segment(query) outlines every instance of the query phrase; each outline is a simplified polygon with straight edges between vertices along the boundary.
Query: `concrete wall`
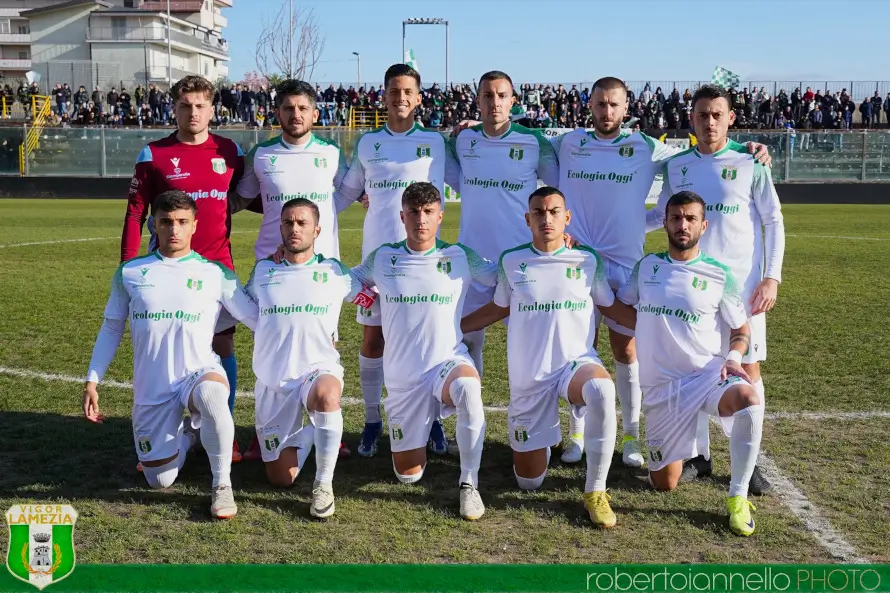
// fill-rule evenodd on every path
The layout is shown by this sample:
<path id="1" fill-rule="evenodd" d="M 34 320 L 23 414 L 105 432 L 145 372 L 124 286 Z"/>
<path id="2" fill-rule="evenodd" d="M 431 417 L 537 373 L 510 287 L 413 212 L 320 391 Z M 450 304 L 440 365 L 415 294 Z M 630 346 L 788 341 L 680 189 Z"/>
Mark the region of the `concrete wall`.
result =
<path id="1" fill-rule="evenodd" d="M 57 10 L 35 15 L 30 19 L 32 68 L 39 70 L 36 64 L 58 60 L 62 61 L 75 60 L 90 60 L 90 47 L 86 42 L 90 13 L 99 8 L 96 4 Z"/>

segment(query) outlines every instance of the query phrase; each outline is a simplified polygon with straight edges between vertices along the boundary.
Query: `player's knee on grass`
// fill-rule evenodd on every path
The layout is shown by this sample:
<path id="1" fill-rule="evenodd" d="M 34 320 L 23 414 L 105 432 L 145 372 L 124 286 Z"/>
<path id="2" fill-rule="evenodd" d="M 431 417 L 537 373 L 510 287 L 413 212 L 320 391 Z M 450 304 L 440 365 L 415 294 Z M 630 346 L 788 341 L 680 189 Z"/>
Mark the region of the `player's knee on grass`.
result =
<path id="1" fill-rule="evenodd" d="M 609 328 L 609 335 L 610 345 L 616 362 L 624 364 L 630 364 L 636 361 L 636 354 L 635 341 L 633 337 L 624 335 Z"/>
<path id="2" fill-rule="evenodd" d="M 308 410 L 311 412 L 333 412 L 341 409 L 341 387 L 340 383 L 334 376 L 328 375 L 321 375 L 316 381 L 310 392 L 307 403 Z"/>
<path id="3" fill-rule="evenodd" d="M 682 471 L 683 463 L 681 460 L 670 464 L 659 470 L 649 472 L 649 483 L 655 490 L 662 491 L 671 491 L 677 488 Z"/>
<path id="4" fill-rule="evenodd" d="M 142 473 L 151 489 L 165 489 L 171 487 L 178 476 L 179 466 L 178 455 L 182 453 L 178 453 L 169 458 L 163 460 L 142 462 L 143 469 Z"/>
<path id="5" fill-rule="evenodd" d="M 224 358 L 234 355 L 235 352 L 234 347 L 234 333 L 229 333 L 227 334 L 216 334 L 213 339 L 212 346 L 213 350 L 219 357 Z"/>
<path id="6" fill-rule="evenodd" d="M 274 461 L 265 463 L 265 468 L 267 477 L 270 483 L 274 486 L 282 488 L 289 488 L 294 482 L 300 471 L 298 464 L 298 455 L 296 447 L 287 447 L 280 451 L 278 459 Z"/>
<path id="7" fill-rule="evenodd" d="M 361 352 L 362 356 L 369 358 L 381 358 L 383 355 L 385 343 L 382 328 L 381 326 L 363 326 L 363 334 Z"/>
<path id="8" fill-rule="evenodd" d="M 738 384 L 725 392 L 721 398 L 718 407 L 718 412 L 721 416 L 726 417 L 730 416 L 748 407 L 757 406 L 761 404 L 759 396 L 753 387 L 747 384 Z"/>
<path id="9" fill-rule="evenodd" d="M 550 447 L 526 452 L 513 451 L 514 470 L 514 474 L 516 478 L 518 487 L 523 490 L 536 490 L 541 486 L 546 476 L 550 455 Z"/>
<path id="10" fill-rule="evenodd" d="M 425 470 L 426 462 L 426 448 L 420 448 L 412 450 L 392 453 L 393 467 L 395 475 L 399 482 L 406 484 L 416 483 L 421 479 Z"/>

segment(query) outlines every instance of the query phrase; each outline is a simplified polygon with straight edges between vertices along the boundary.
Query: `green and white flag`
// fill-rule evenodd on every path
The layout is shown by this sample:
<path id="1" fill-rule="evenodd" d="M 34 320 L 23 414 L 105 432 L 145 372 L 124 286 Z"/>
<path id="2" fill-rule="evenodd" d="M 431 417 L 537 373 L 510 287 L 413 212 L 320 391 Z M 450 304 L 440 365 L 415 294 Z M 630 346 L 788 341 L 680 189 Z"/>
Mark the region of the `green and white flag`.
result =
<path id="1" fill-rule="evenodd" d="M 73 531 L 78 515 L 74 508 L 69 505 L 46 504 L 26 505 L 19 504 L 10 507 L 6 515 L 9 531 L 9 546 L 7 556 L 7 568 L 13 576 L 42 590 L 49 585 L 65 578 L 73 572 L 75 565 L 75 554 L 73 538 Z"/>
<path id="2" fill-rule="evenodd" d="M 413 49 L 409 49 L 405 54 L 405 64 L 417 71 L 419 71 L 418 63 L 414 53 Z"/>
<path id="3" fill-rule="evenodd" d="M 738 89 L 740 81 L 739 76 L 727 69 L 717 65 L 714 70 L 712 76 L 712 84 L 719 86 L 725 89 Z"/>

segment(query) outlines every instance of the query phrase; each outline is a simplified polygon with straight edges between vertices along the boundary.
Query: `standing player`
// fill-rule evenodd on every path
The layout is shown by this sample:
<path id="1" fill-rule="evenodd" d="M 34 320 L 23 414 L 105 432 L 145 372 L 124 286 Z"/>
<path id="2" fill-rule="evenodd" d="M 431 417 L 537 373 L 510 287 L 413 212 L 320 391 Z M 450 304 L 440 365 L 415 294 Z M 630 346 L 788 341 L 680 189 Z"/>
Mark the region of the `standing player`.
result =
<path id="1" fill-rule="evenodd" d="M 256 321 L 256 308 L 228 267 L 202 257 L 191 249 L 191 240 L 196 232 L 197 203 L 183 191 L 165 191 L 157 197 L 153 207 L 158 250 L 122 263 L 115 273 L 102 327 L 95 345 L 84 391 L 83 408 L 85 418 L 99 424 L 104 418 L 99 410 L 97 386 L 115 355 L 129 317 L 134 356 L 134 403 L 132 412 L 134 441 L 146 481 L 153 488 L 166 488 L 172 485 L 185 461 L 186 454 L 198 441 L 208 454 L 213 480 L 211 514 L 216 519 L 232 518 L 237 512 L 231 486 L 230 471 L 232 460 L 229 445 L 234 439 L 234 421 L 226 406 L 229 388 L 219 357 L 209 348 L 221 305 L 253 329 Z M 183 413 L 186 409 L 190 412 L 189 429 L 183 429 Z"/>
<path id="2" fill-rule="evenodd" d="M 589 417 L 584 437 L 588 453 L 584 503 L 591 519 L 597 526 L 611 528 L 617 523 L 606 492 L 606 479 L 612 458 L 617 428 L 615 386 L 592 345 L 596 330 L 594 310 L 595 304 L 607 315 L 616 315 L 628 325 L 633 325 L 633 317 L 625 308 L 613 312 L 614 295 L 606 280 L 602 259 L 595 251 L 583 246 L 567 249 L 564 242 L 565 229 L 571 218 L 563 195 L 555 188 L 543 187 L 532 192 L 528 202 L 527 226 L 531 228 L 533 241 L 505 251 L 499 258 L 498 282 L 493 301 L 462 320 L 461 329 L 467 331 L 489 325 L 509 315 L 514 320 L 508 327 L 507 345 L 510 392 L 508 431 L 513 454 L 515 476 L 520 489 L 538 489 L 546 476 L 551 447 L 560 442 L 559 399 L 566 399 L 573 415 Z"/>
<path id="3" fill-rule="evenodd" d="M 288 487 L 293 483 L 314 444 L 316 467 L 310 514 L 317 518 L 331 517 L 335 509 L 332 482 L 343 430 L 343 419 L 340 404 L 343 385 L 343 369 L 331 338 L 336 329 L 343 300 L 371 309 L 375 294 L 364 287 L 341 262 L 314 252 L 314 242 L 321 235 L 319 206 L 308 198 L 297 198 L 286 202 L 280 211 L 279 238 L 286 252 L 280 265 L 269 259 L 259 260 L 252 272 L 246 291 L 258 302 L 259 314 L 255 336 L 253 367 L 257 377 L 255 390 L 256 432 L 262 443 L 262 457 L 269 480 L 277 486 Z M 310 424 L 303 426 L 303 409 L 308 413 Z"/>
<path id="4" fill-rule="evenodd" d="M 446 181 L 453 187 L 459 186 L 458 165 L 441 134 L 435 130 L 428 130 L 415 123 L 414 112 L 421 102 L 421 79 L 416 70 L 404 64 L 395 64 L 387 70 L 384 77 L 384 100 L 387 110 L 387 124 L 363 135 L 356 142 L 352 163 L 340 189 L 348 200 L 358 200 L 366 192 L 370 203 L 364 222 L 362 250 L 363 259 L 381 244 L 399 242 L 407 236 L 400 219 L 402 193 L 407 186 L 419 182 L 431 182 L 442 197 Z M 359 357 L 360 379 L 365 407 L 365 425 L 357 452 L 366 458 L 375 455 L 382 424 L 380 405 L 384 380 L 384 343 L 380 315 L 359 307 L 356 320 L 364 326 L 362 346 Z M 440 422 L 436 420 L 432 424 L 429 445 L 434 454 L 448 453 L 448 443 Z"/>
<path id="5" fill-rule="evenodd" d="M 399 482 L 414 483 L 421 479 L 426 465 L 426 448 L 432 421 L 457 412 L 456 437 L 460 452 L 460 515 L 467 520 L 478 520 L 486 511 L 477 488 L 486 425 L 481 395 L 481 382 L 463 343 L 460 328 L 460 314 L 467 291 L 473 279 L 492 286 L 497 282 L 496 265 L 481 259 L 474 251 L 459 244 L 453 245 L 437 240 L 437 232 L 443 216 L 440 192 L 432 183 L 420 182 L 409 186 L 403 193 L 401 216 L 407 240 L 382 245 L 376 249 L 353 271 L 364 284 L 378 288 L 383 331 L 387 344 L 383 357 L 388 396 L 385 401 L 394 469 Z"/>
<path id="6" fill-rule="evenodd" d="M 528 195 L 536 189 L 539 177 L 548 187 L 558 184 L 559 167 L 552 146 L 539 132 L 511 122 L 511 107 L 515 101 L 512 79 L 502 71 L 489 71 L 480 78 L 478 99 L 482 123 L 460 131 L 455 141 L 455 150 L 460 166 L 461 216 L 459 242 L 473 249 L 484 258 L 494 260 L 504 251 L 527 240 L 526 216 Z M 468 314 L 492 301 L 493 289 L 474 283 L 467 296 L 464 313 Z M 464 338 L 477 369 L 482 373 L 485 331 L 469 332 Z M 498 218 L 496 224 L 492 224 L 492 213 Z"/>
<path id="7" fill-rule="evenodd" d="M 636 308 L 636 332 L 639 337 L 640 379 L 644 391 L 643 406 L 647 424 L 650 481 L 657 490 L 672 490 L 678 485 L 684 461 L 695 454 L 697 420 L 700 413 L 718 417 L 730 439 L 731 478 L 727 503 L 730 529 L 738 535 L 749 536 L 754 532 L 753 505 L 747 500 L 748 486 L 754 470 L 761 441 L 764 407 L 740 362 L 750 343 L 746 310 L 730 267 L 710 257 L 698 247 L 699 239 L 709 233 L 705 201 L 693 191 L 682 191 L 670 197 L 665 204 L 667 215 L 664 224 L 669 239 L 669 252 L 644 256 L 635 266 L 630 279 L 617 295 L 620 301 Z M 722 346 L 721 323 L 729 328 L 728 348 Z"/>
<path id="8" fill-rule="evenodd" d="M 664 219 L 667 201 L 673 191 L 694 191 L 704 198 L 711 221 L 710 230 L 703 236 L 701 247 L 705 253 L 726 263 L 738 280 L 749 318 L 748 323 L 751 333 L 750 349 L 744 352 L 743 365 L 764 405 L 765 397 L 759 364 L 767 355 L 765 314 L 774 307 L 780 282 L 785 243 L 784 223 L 779 200 L 768 168 L 754 161 L 743 146 L 728 139 L 728 130 L 735 118 L 728 93 L 719 86 L 705 85 L 693 95 L 693 117 L 698 142 L 695 148 L 683 152 L 670 159 L 666 168 L 664 186 L 657 205 L 649 214 L 649 229 L 655 227 Z M 684 471 L 684 480 L 710 474 L 711 467 L 707 418 L 702 417 L 698 431 L 698 455 L 689 461 Z M 756 467 L 751 484 L 752 494 L 765 494 L 772 487 Z M 723 327 L 724 344 L 729 342 L 729 328 Z"/>
<path id="9" fill-rule="evenodd" d="M 197 203 L 199 223 L 191 246 L 202 256 L 221 263 L 234 271 L 230 245 L 231 217 L 228 202 L 229 194 L 234 192 L 243 172 L 243 154 L 239 146 L 229 139 L 209 133 L 209 124 L 213 114 L 214 86 L 201 76 L 186 76 L 172 87 L 178 131 L 165 138 L 147 144 L 140 153 L 131 183 L 121 242 L 121 262 L 137 256 L 143 227 L 153 198 L 164 191 L 174 189 L 186 192 Z M 230 411 L 234 411 L 237 376 L 237 367 L 234 350 L 235 320 L 223 310 L 213 341 L 213 350 L 220 356 L 230 389 L 228 403 Z M 242 460 L 237 443 L 233 441 L 232 462 Z M 148 248 L 158 247 L 153 237 Z"/>
<path id="10" fill-rule="evenodd" d="M 255 246 L 255 257 L 258 262 L 274 252 L 279 245 L 282 204 L 296 198 L 307 198 L 317 205 L 320 215 L 319 226 L 321 230 L 314 247 L 315 252 L 334 258 L 339 258 L 337 214 L 352 203 L 337 191 L 348 169 L 341 149 L 334 142 L 320 138 L 312 133 L 312 126 L 319 118 L 314 87 L 306 82 L 288 79 L 276 87 L 275 104 L 276 116 L 282 127 L 282 134 L 255 146 L 248 153 L 245 160 L 245 172 L 237 188 L 238 202 L 242 205 L 258 196 L 262 206 L 263 219 Z M 255 438 L 244 455 L 244 460 L 256 460 L 262 458 L 259 443 Z M 348 450 L 341 442 L 341 454 L 348 455 Z M 336 342 L 336 326 L 332 336 Z"/>
<path id="11" fill-rule="evenodd" d="M 646 200 L 657 174 L 661 172 L 667 159 L 679 151 L 641 133 L 634 133 L 621 126 L 627 111 L 627 88 L 619 78 L 605 77 L 594 83 L 590 103 L 594 124 L 594 130 L 577 129 L 552 141 L 560 163 L 559 189 L 566 195 L 568 209 L 574 214 L 573 235 L 580 243 L 595 248 L 605 261 L 610 285 L 617 291 L 626 281 L 634 264 L 643 256 L 646 222 Z M 626 466 L 641 467 L 644 462 L 638 439 L 641 398 L 634 332 L 607 318 L 606 323 L 616 366 L 616 386 L 622 413 L 622 460 Z M 583 454 L 583 420 L 570 420 L 570 441 L 561 458 L 566 462 L 578 462 Z M 759 150 L 757 157 L 770 161 L 765 147 L 751 143 L 749 151 Z"/>

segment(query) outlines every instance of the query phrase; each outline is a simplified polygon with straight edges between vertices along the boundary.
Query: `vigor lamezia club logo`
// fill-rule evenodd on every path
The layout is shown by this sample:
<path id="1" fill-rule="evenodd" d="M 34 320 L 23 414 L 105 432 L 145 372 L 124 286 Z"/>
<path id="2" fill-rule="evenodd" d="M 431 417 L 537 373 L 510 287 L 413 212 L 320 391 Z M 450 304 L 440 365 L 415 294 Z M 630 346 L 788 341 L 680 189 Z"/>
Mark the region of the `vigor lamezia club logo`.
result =
<path id="1" fill-rule="evenodd" d="M 65 578 L 73 572 L 76 562 L 73 538 L 73 531 L 78 515 L 71 505 L 37 505 L 14 505 L 7 512 L 6 517 L 9 528 L 9 543 L 7 557 L 7 568 L 13 576 L 42 590 L 49 585 Z"/>

